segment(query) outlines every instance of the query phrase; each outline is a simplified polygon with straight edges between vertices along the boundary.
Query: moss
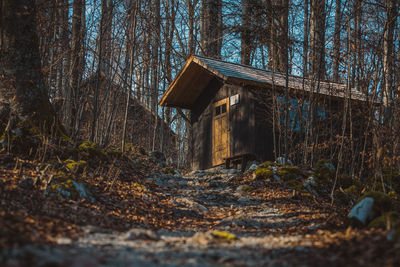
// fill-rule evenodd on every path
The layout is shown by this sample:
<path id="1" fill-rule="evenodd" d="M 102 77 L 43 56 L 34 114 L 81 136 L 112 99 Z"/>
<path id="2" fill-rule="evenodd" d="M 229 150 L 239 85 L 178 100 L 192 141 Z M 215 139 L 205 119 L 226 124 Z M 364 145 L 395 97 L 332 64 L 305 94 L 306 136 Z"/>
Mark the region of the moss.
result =
<path id="1" fill-rule="evenodd" d="M 79 191 L 78 191 L 73 183 L 73 180 L 69 177 L 57 177 L 50 185 L 49 192 L 50 194 L 54 194 L 63 198 L 69 198 L 73 200 L 78 200 L 80 197 Z"/>
<path id="2" fill-rule="evenodd" d="M 98 147 L 96 143 L 90 141 L 86 141 L 82 143 L 78 146 L 79 152 L 79 156 L 81 159 L 97 161 L 104 162 L 108 160 L 108 158 L 105 152 Z"/>
<path id="3" fill-rule="evenodd" d="M 266 161 L 262 163 L 257 167 L 262 168 L 271 168 L 276 165 L 275 164 L 275 163 L 271 161 Z"/>
<path id="4" fill-rule="evenodd" d="M 273 177 L 273 170 L 270 168 L 263 168 L 258 167 L 254 172 L 254 179 L 257 180 L 263 180 L 272 179 Z"/>
<path id="5" fill-rule="evenodd" d="M 284 167 L 280 167 L 278 171 L 278 175 L 285 181 L 287 181 L 294 180 L 300 176 L 302 176 L 302 172 L 299 167 L 295 166 L 282 166 Z"/>
<path id="6" fill-rule="evenodd" d="M 331 163 L 330 162 L 329 160 L 322 159 L 317 162 L 315 167 L 314 176 L 319 183 L 328 183 L 333 181 L 335 176 L 335 170 L 334 170 L 329 167 Z"/>
<path id="7" fill-rule="evenodd" d="M 79 173 L 83 172 L 83 171 L 87 166 L 87 162 L 83 160 L 75 161 L 71 159 L 68 159 L 63 162 L 63 163 L 68 170 L 73 173 Z"/>
<path id="8" fill-rule="evenodd" d="M 137 183 L 133 183 L 133 186 L 139 190 L 137 191 L 146 191 L 146 187 L 144 185 Z"/>
<path id="9" fill-rule="evenodd" d="M 212 234 L 211 235 L 215 237 L 216 238 L 226 240 L 228 241 L 235 240 L 238 238 L 233 234 L 222 231 L 214 231 L 210 233 Z"/>
<path id="10" fill-rule="evenodd" d="M 131 143 L 127 143 L 125 146 L 125 152 L 130 153 L 142 155 L 147 155 L 147 154 L 144 148 L 140 146 L 136 145 L 134 145 Z"/>
<path id="11" fill-rule="evenodd" d="M 393 212 L 388 212 L 376 218 L 368 224 L 369 229 L 370 228 L 381 229 L 391 229 L 400 222 L 400 215 L 398 212 L 392 211 Z"/>
<path id="12" fill-rule="evenodd" d="M 294 190 L 298 192 L 305 192 L 305 191 L 303 187 L 302 183 L 296 180 L 291 180 L 287 182 L 287 187 L 292 190 Z"/>
<path id="13" fill-rule="evenodd" d="M 388 212 L 391 210 L 392 206 L 392 202 L 391 198 L 387 195 L 381 192 L 372 191 L 365 194 L 360 198 L 358 202 L 368 197 L 374 199 L 373 210 L 374 208 L 374 213 L 378 216 L 382 215 L 383 213 Z"/>

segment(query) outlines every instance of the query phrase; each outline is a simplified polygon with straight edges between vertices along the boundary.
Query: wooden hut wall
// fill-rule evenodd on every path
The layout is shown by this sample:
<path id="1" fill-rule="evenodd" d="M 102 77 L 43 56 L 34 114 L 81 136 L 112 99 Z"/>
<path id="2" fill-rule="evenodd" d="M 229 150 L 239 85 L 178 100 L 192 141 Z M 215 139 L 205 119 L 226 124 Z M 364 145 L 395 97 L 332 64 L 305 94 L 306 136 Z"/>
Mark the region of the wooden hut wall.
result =
<path id="1" fill-rule="evenodd" d="M 215 102 L 234 95 L 239 94 L 239 103 L 229 107 L 230 146 L 230 156 L 250 153 L 254 154 L 254 120 L 252 106 L 248 98 L 249 92 L 245 90 L 241 86 L 229 84 L 222 84 L 222 82 L 216 79 L 213 79 L 196 102 L 195 107 L 192 111 L 192 118 L 193 136 L 192 140 L 193 144 L 193 150 L 192 169 L 206 169 L 212 167 L 212 131 L 213 109 Z"/>

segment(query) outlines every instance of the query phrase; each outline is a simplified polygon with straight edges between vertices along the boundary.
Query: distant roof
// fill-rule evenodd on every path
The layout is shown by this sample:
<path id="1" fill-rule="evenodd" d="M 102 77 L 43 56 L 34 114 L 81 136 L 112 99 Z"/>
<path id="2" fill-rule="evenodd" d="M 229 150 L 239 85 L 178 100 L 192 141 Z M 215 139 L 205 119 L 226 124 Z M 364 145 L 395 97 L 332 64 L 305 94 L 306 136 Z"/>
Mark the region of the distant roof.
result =
<path id="1" fill-rule="evenodd" d="M 170 86 L 162 98 L 159 104 L 163 106 L 186 108 L 190 109 L 213 77 L 217 77 L 227 82 L 236 83 L 252 84 L 264 87 L 269 87 L 273 85 L 279 88 L 286 88 L 286 75 L 281 73 L 273 72 L 255 68 L 250 66 L 227 62 L 215 59 L 198 56 L 190 56 L 185 65 Z M 344 98 L 346 94 L 346 85 L 332 82 L 313 82 L 310 79 L 297 76 L 289 75 L 288 82 L 289 88 L 292 89 L 321 94 L 335 97 Z M 354 100 L 366 100 L 365 95 L 357 90 L 351 89 L 351 98 Z"/>

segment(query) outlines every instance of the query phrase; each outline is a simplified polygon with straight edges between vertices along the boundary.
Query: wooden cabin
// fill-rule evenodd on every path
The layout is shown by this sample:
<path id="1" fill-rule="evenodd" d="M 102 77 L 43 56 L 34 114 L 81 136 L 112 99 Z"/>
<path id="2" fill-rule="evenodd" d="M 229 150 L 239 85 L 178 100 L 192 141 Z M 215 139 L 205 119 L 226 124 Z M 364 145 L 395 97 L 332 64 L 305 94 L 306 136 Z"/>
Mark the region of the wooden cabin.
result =
<path id="1" fill-rule="evenodd" d="M 236 160 L 242 160 L 242 169 L 248 159 L 269 160 L 274 160 L 274 132 L 272 120 L 272 99 L 282 99 L 287 87 L 291 97 L 295 95 L 298 99 L 307 98 L 311 95 L 330 100 L 331 114 L 337 116 L 334 108 L 339 109 L 347 93 L 354 101 L 364 101 L 365 96 L 361 93 L 352 89 L 350 94 L 344 84 L 324 82 L 315 82 L 296 76 L 290 76 L 287 80 L 285 75 L 251 67 L 198 56 L 191 56 L 159 102 L 160 105 L 191 110 L 192 136 L 192 169 L 206 169 Z M 338 128 L 340 129 L 340 119 L 337 119 Z M 294 123 L 290 127 L 300 127 Z"/>

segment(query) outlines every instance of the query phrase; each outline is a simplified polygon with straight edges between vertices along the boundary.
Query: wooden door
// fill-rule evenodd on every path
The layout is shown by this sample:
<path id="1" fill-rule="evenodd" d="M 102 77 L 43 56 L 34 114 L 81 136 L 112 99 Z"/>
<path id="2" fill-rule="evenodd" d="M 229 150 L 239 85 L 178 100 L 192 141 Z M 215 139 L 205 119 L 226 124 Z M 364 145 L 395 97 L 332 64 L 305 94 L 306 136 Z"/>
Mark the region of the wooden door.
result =
<path id="1" fill-rule="evenodd" d="M 219 165 L 224 163 L 225 159 L 230 156 L 230 147 L 229 142 L 230 138 L 229 127 L 229 97 L 214 103 L 213 110 L 212 148 L 212 162 L 213 166 Z"/>

